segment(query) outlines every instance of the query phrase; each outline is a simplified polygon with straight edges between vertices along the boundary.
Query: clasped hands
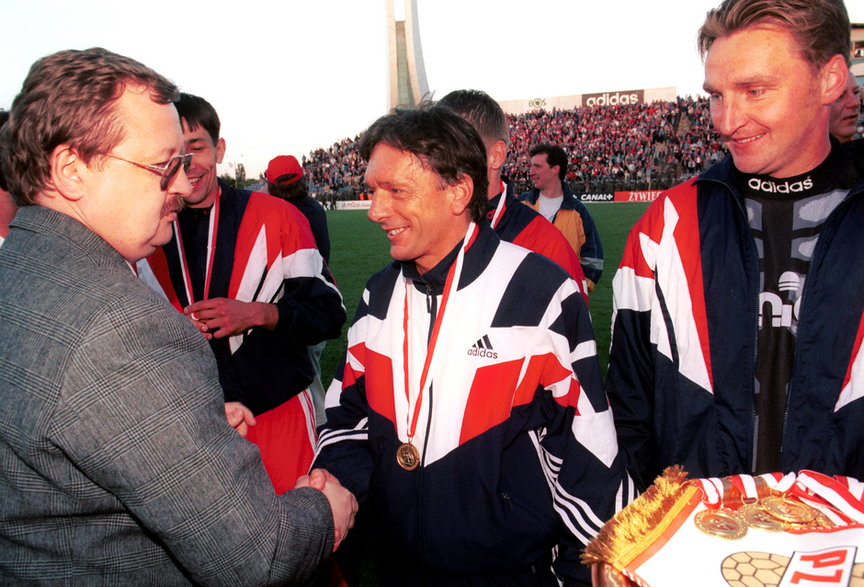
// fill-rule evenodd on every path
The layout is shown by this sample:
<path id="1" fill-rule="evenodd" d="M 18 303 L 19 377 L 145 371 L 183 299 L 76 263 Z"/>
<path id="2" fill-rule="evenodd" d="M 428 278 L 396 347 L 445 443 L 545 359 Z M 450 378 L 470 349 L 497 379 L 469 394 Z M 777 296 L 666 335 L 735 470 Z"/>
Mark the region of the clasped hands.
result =
<path id="1" fill-rule="evenodd" d="M 336 477 L 324 469 L 313 469 L 310 473 L 299 478 L 296 483 L 294 488 L 311 487 L 323 492 L 329 501 L 333 515 L 335 532 L 334 551 L 336 550 L 347 535 L 348 531 L 354 526 L 354 520 L 358 507 L 358 503 L 353 493 L 343 487 Z"/>
<path id="2" fill-rule="evenodd" d="M 328 500 L 333 514 L 335 534 L 334 543 L 334 552 L 350 530 L 354 525 L 354 520 L 358 507 L 358 503 L 354 495 L 348 490 L 341 486 L 337 478 L 324 469 L 314 469 L 307 475 L 302 476 L 297 481 L 294 488 L 311 487 L 324 493 Z M 228 423 L 237 430 L 240 435 L 245 438 L 249 427 L 255 425 L 255 420 L 251 411 L 240 402 L 225 402 L 225 412 Z"/>
<path id="3" fill-rule="evenodd" d="M 207 340 L 231 336 L 255 327 L 262 327 L 268 329 L 274 329 L 279 319 L 277 307 L 273 304 L 261 302 L 244 302 L 228 298 L 212 298 L 195 302 L 183 309 L 184 313 Z"/>

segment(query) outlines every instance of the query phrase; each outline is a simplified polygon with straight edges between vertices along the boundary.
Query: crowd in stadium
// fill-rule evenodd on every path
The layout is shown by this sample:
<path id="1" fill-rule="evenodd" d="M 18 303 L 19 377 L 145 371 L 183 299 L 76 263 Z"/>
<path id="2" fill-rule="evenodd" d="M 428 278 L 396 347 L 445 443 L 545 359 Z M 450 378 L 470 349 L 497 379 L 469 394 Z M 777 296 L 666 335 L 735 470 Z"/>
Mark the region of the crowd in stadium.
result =
<path id="1" fill-rule="evenodd" d="M 619 190 L 668 188 L 686 177 L 693 176 L 722 158 L 725 149 L 711 128 L 707 97 L 680 97 L 673 101 L 659 101 L 648 104 L 583 107 L 565 110 L 538 110 L 519 115 L 510 115 L 511 146 L 504 175 L 514 183 L 516 194 L 530 187 L 528 176 L 529 162 L 528 152 L 534 144 L 544 142 L 561 145 L 569 155 L 570 162 L 567 180 L 574 192 L 603 193 Z M 327 149 L 317 149 L 302 160 L 313 191 L 335 193 L 336 199 L 356 199 L 362 191 L 362 180 L 365 167 L 357 151 L 358 137 L 343 139 Z"/>

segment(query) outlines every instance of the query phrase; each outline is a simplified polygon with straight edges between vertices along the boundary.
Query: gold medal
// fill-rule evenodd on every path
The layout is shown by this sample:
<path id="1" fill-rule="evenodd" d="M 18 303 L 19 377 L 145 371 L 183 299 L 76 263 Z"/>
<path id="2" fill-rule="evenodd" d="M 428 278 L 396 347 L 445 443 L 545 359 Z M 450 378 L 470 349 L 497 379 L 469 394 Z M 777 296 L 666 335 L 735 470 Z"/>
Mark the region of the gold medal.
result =
<path id="1" fill-rule="evenodd" d="M 823 529 L 832 528 L 837 525 L 826 515 L 820 511 L 816 516 L 810 523 L 811 527 L 819 529 Z"/>
<path id="2" fill-rule="evenodd" d="M 775 517 L 765 510 L 761 505 L 754 503 L 749 503 L 744 505 L 738 510 L 738 514 L 740 515 L 747 526 L 762 529 L 771 532 L 781 532 L 788 528 L 789 524 Z"/>
<path id="3" fill-rule="evenodd" d="M 795 501 L 779 496 L 769 496 L 764 498 L 760 502 L 761 506 L 771 515 L 783 521 L 793 524 L 807 524 L 812 521 L 817 517 L 819 511 L 799 501 Z"/>
<path id="4" fill-rule="evenodd" d="M 813 520 L 809 522 L 800 524 L 791 524 L 789 525 L 791 529 L 807 530 L 822 529 L 828 529 L 836 526 L 825 514 L 818 510 L 817 513 Z"/>
<path id="5" fill-rule="evenodd" d="M 703 510 L 696 515 L 694 522 L 699 529 L 707 534 L 729 540 L 734 540 L 739 539 L 745 535 L 747 531 L 747 526 L 738 514 L 730 510 L 722 509 L 716 510 Z"/>
<path id="6" fill-rule="evenodd" d="M 396 453 L 396 459 L 399 466 L 408 471 L 412 471 L 418 467 L 420 463 L 420 454 L 417 448 L 409 442 L 408 443 L 404 443 L 399 446 Z"/>

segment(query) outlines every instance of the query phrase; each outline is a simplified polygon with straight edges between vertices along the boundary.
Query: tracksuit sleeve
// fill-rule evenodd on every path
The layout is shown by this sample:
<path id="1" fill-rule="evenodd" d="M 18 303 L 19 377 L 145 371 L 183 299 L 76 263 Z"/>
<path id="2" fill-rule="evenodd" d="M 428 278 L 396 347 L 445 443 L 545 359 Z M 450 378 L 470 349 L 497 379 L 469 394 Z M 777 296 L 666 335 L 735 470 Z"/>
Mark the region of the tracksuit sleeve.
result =
<path id="1" fill-rule="evenodd" d="M 604 267 L 604 255 L 599 233 L 595 224 L 586 206 L 577 200 L 577 210 L 582 218 L 582 223 L 585 235 L 585 241 L 579 252 L 583 270 L 585 276 L 596 284 L 600 280 Z"/>
<path id="2" fill-rule="evenodd" d="M 126 298 L 104 308 L 105 317 L 84 337 L 85 343 L 71 356 L 63 398 L 56 408 L 57 424 L 51 434 L 54 443 L 100 491 L 93 491 L 94 504 L 112 495 L 153 540 L 164 547 L 193 583 L 213 585 L 304 583 L 314 575 L 318 561 L 328 556 L 333 544 L 333 520 L 327 501 L 320 492 L 307 488 L 276 495 L 263 467 L 257 449 L 227 424 L 213 356 L 198 332 L 162 303 L 129 305 Z M 125 523 L 118 513 L 116 526 Z M 129 537 L 139 531 L 130 529 Z"/>
<path id="3" fill-rule="evenodd" d="M 654 352 L 651 340 L 651 314 L 656 302 L 654 271 L 642 248 L 649 245 L 650 219 L 647 213 L 633 228 L 629 234 L 621 264 L 613 280 L 613 302 L 612 335 L 606 389 L 614 415 L 619 445 L 628 470 L 640 488 L 644 489 L 651 484 L 652 422 L 655 383 Z"/>
<path id="4" fill-rule="evenodd" d="M 612 415 L 602 385 L 594 337 L 587 311 L 579 293 L 573 292 L 563 302 L 560 317 L 552 326 L 557 356 L 546 360 L 541 385 L 551 393 L 547 395 L 547 408 L 551 416 L 546 426 L 536 431 L 542 468 L 549 479 L 554 508 L 564 525 L 554 570 L 570 584 L 590 584 L 589 569 L 580 563 L 580 556 L 586 544 L 596 536 L 603 524 L 635 496 L 635 488 L 626 473 L 618 451 Z"/>
<path id="5" fill-rule="evenodd" d="M 275 303 L 280 314 L 276 330 L 289 341 L 307 346 L 338 337 L 346 318 L 346 314 L 341 295 L 330 272 L 317 248 L 308 220 L 298 210 L 293 220 L 297 230 L 283 232 L 282 244 L 284 257 L 283 296 Z"/>
<path id="6" fill-rule="evenodd" d="M 343 361 L 326 394 L 325 403 L 327 422 L 318 429 L 319 439 L 312 468 L 324 468 L 337 477 L 342 485 L 350 490 L 362 504 L 368 494 L 374 460 L 368 440 L 368 418 L 369 408 L 365 387 L 365 345 L 364 318 L 367 308 L 365 301 L 368 297 L 368 290 L 358 307 L 354 322 L 348 333 L 348 345 Z"/>

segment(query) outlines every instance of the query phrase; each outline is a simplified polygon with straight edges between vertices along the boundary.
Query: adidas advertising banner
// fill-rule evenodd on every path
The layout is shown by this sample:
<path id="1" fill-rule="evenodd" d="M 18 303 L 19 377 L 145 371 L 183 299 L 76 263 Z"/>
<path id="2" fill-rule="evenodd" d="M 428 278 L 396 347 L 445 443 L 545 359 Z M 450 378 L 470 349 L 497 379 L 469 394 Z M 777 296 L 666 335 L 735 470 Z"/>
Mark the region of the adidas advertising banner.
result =
<path id="1" fill-rule="evenodd" d="M 659 191 L 616 191 L 614 194 L 614 202 L 648 202 L 653 201 L 663 192 Z"/>
<path id="2" fill-rule="evenodd" d="M 644 90 L 633 90 L 608 93 L 583 94 L 583 105 L 588 107 L 595 106 L 605 106 L 632 105 L 644 103 Z"/>

